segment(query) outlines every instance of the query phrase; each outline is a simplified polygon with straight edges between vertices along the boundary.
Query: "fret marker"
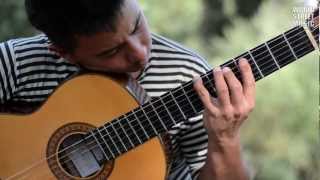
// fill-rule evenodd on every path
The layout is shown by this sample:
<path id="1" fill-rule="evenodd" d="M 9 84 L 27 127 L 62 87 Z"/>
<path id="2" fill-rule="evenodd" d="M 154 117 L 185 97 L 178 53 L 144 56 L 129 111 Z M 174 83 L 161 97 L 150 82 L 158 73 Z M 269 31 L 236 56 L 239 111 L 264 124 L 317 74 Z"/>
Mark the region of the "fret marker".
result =
<path id="1" fill-rule="evenodd" d="M 256 62 L 250 50 L 249 49 L 248 53 L 252 59 L 252 60 L 257 68 L 261 77 L 264 78 L 264 76 L 262 72 Z"/>
<path id="2" fill-rule="evenodd" d="M 278 69 L 282 69 L 281 68 L 278 63 L 271 50 L 268 44 L 267 43 L 266 41 L 265 44 L 271 56 L 278 68 Z"/>
<path id="3" fill-rule="evenodd" d="M 292 52 L 293 56 L 294 54 L 295 59 L 299 59 L 298 58 L 295 53 L 289 42 L 284 33 L 282 33 L 282 35 L 287 43 L 289 47 Z"/>

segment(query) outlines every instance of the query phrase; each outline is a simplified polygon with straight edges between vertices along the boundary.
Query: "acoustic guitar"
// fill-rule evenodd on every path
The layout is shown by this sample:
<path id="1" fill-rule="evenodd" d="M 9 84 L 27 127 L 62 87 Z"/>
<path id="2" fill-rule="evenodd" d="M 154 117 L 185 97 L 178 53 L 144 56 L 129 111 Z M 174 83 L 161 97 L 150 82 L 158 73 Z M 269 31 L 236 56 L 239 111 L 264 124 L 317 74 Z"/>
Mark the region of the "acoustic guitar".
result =
<path id="1" fill-rule="evenodd" d="M 1 180 L 23 179 L 28 180 L 71 179 L 79 179 L 83 180 L 100 179 L 120 180 L 165 179 L 167 159 L 163 144 L 158 138 L 173 126 L 188 118 L 192 117 L 203 111 L 203 105 L 193 88 L 193 82 L 188 82 L 160 96 L 140 105 L 134 97 L 132 93 L 127 90 L 127 82 L 109 77 L 98 75 L 89 74 L 72 78 L 58 88 L 38 110 L 28 115 L 22 115 L 4 114 L 0 115 L 0 176 Z M 319 48 L 319 24 L 318 11 L 316 11 L 311 20 L 313 26 L 304 27 L 297 26 L 258 46 L 224 63 L 220 67 L 228 67 L 232 70 L 240 81 L 241 77 L 238 67 L 238 61 L 240 57 L 246 58 L 250 63 L 256 81 L 265 77 Z M 210 92 L 212 96 L 217 96 L 213 80 L 213 74 L 212 70 L 201 76 L 205 86 Z"/>

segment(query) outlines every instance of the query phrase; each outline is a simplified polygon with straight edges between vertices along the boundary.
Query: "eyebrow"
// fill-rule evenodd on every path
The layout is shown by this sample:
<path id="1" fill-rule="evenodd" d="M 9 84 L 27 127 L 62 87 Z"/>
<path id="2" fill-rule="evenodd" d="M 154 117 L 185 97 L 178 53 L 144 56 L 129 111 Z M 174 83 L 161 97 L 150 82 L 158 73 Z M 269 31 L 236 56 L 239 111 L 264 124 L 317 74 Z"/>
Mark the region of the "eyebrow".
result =
<path id="1" fill-rule="evenodd" d="M 137 31 L 140 20 L 142 15 L 141 11 L 140 11 L 136 19 L 133 31 L 130 33 L 130 35 L 135 33 Z M 114 50 L 122 46 L 122 44 L 120 44 L 112 48 L 105 50 L 102 52 L 96 55 L 98 56 L 102 56 L 106 54 L 108 54 Z"/>

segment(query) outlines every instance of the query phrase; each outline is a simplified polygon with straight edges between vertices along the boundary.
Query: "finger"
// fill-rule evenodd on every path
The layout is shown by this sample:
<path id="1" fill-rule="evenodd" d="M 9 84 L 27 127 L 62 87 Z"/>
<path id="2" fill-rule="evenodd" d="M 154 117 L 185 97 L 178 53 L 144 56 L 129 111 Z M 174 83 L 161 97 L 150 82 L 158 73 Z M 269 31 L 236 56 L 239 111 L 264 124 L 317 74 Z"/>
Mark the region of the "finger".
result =
<path id="1" fill-rule="evenodd" d="M 193 79 L 194 84 L 194 88 L 200 99 L 204 105 L 211 113 L 216 114 L 218 112 L 216 107 L 215 107 L 211 101 L 211 97 L 209 93 L 205 87 L 204 86 L 201 78 L 199 77 Z"/>
<path id="2" fill-rule="evenodd" d="M 227 84 L 223 75 L 223 73 L 220 68 L 214 68 L 214 75 L 215 87 L 217 91 L 217 92 L 218 99 L 222 107 L 226 107 L 230 105 L 230 97 L 228 88 Z"/>
<path id="3" fill-rule="evenodd" d="M 242 86 L 240 82 L 236 77 L 229 67 L 225 67 L 223 70 L 223 74 L 229 88 L 231 103 L 234 105 L 240 105 L 243 101 L 243 91 Z"/>
<path id="4" fill-rule="evenodd" d="M 255 97 L 255 79 L 250 65 L 246 59 L 240 59 L 239 64 L 242 77 L 243 85 L 243 91 L 245 96 L 249 102 L 252 101 L 254 101 Z"/>

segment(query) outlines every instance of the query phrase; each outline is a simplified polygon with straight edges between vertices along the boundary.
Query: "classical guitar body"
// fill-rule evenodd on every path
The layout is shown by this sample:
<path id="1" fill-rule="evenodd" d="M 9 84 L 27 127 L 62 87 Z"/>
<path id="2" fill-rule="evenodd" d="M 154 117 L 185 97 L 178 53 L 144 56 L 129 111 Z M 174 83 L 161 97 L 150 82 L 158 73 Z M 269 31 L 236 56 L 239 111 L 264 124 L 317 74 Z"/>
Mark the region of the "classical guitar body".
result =
<path id="1" fill-rule="evenodd" d="M 0 115 L 0 179 L 16 179 L 35 180 L 64 179 L 100 179 L 121 180 L 164 179 L 166 162 L 164 152 L 161 144 L 157 137 L 112 160 L 99 164 L 103 158 L 103 154 L 99 149 L 99 144 L 91 142 L 99 135 L 106 136 L 105 133 L 98 133 L 90 139 L 84 140 L 81 137 L 97 127 L 135 108 L 138 104 L 131 94 L 117 81 L 103 76 L 95 75 L 83 75 L 70 80 L 56 90 L 44 105 L 34 113 L 27 115 L 9 115 L 11 114 Z M 72 144 L 82 142 L 75 147 Z M 108 134 L 110 137 L 114 134 Z"/>
<path id="2" fill-rule="evenodd" d="M 0 115 L 0 179 L 20 179 L 33 180 L 64 179 L 83 179 L 138 180 L 149 179 L 156 180 L 165 178 L 166 157 L 161 144 L 156 137 L 168 131 L 175 125 L 202 112 L 204 107 L 193 87 L 192 81 L 186 82 L 182 86 L 174 88 L 160 97 L 154 98 L 138 107 L 137 101 L 124 87 L 123 81 L 113 79 L 97 75 L 83 75 L 68 81 L 57 90 L 39 110 L 29 115 Z M 319 48 L 319 10 L 316 10 L 310 20 L 315 25 L 308 27 L 297 26 L 258 46 L 224 63 L 219 67 L 229 67 L 240 81 L 241 77 L 238 66 L 240 57 L 246 58 L 250 64 L 256 82 Z M 204 85 L 213 97 L 217 96 L 213 81 L 213 71 L 211 70 L 201 76 Z"/>

